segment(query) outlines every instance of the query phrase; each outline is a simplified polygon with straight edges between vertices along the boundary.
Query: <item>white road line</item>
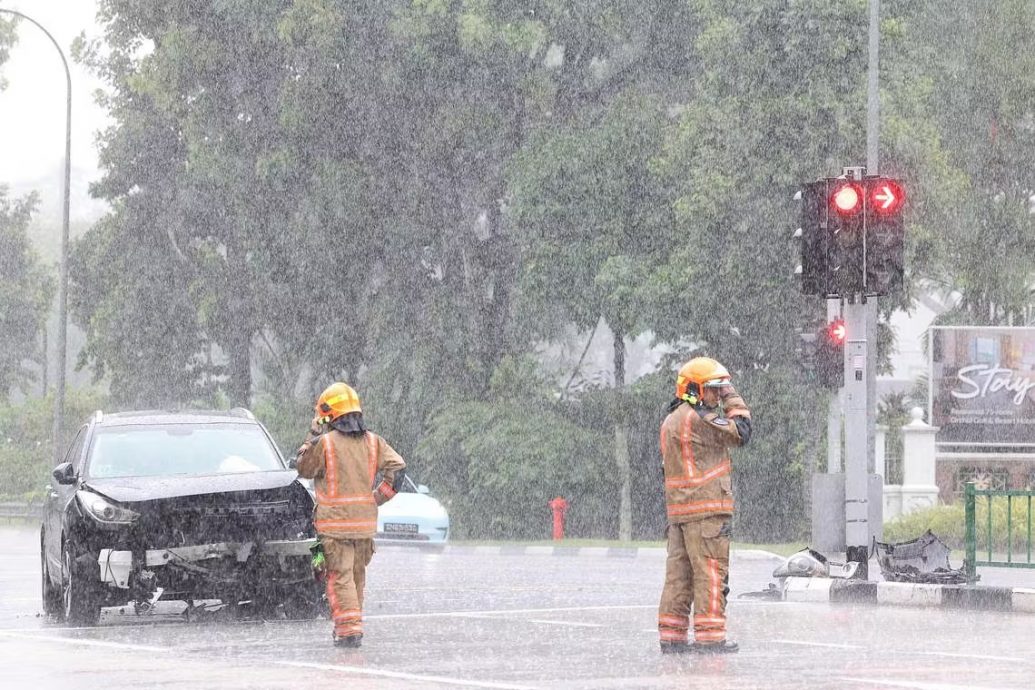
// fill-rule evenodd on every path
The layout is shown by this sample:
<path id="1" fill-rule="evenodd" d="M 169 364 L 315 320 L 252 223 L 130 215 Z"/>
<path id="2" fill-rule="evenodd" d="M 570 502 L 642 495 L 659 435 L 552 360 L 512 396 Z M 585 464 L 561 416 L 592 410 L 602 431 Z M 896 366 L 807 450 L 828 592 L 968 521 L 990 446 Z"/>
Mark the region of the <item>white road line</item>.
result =
<path id="1" fill-rule="evenodd" d="M 421 613 L 364 615 L 364 620 L 388 619 L 406 619 L 439 617 L 494 616 L 580 611 L 600 611 L 638 609 L 649 609 L 656 608 L 656 604 L 639 605 L 590 606 L 578 607 L 535 608 L 527 609 L 509 609 L 437 612 Z"/>
<path id="2" fill-rule="evenodd" d="M 172 652 L 174 648 L 131 644 L 89 639 L 60 637 L 0 631 L 0 635 L 13 638 L 35 641 L 55 642 L 73 645 L 119 649 L 149 652 Z"/>
<path id="3" fill-rule="evenodd" d="M 276 665 L 335 671 L 363 675 L 447 684 L 451 685 L 484 688 L 496 690 L 535 690 L 534 686 L 499 683 L 491 681 L 473 681 L 455 678 L 408 673 L 341 665 L 285 661 L 269 661 Z M 172 647 L 162 647 L 86 639 L 61 637 L 0 631 L 0 636 L 35 642 L 52 642 L 80 646 L 97 647 L 154 653 L 166 653 L 180 651 Z"/>
<path id="4" fill-rule="evenodd" d="M 852 649 L 861 649 L 862 647 L 858 645 L 845 644 L 813 642 L 777 639 L 772 641 L 776 643 L 783 644 L 829 648 Z"/>
<path id="5" fill-rule="evenodd" d="M 425 675 L 341 665 L 303 662 L 279 661 L 273 661 L 274 664 L 293 667 L 357 674 L 416 681 L 431 682 L 453 685 L 502 690 L 535 690 L 535 686 L 520 685 L 494 682 L 490 681 L 475 681 L 449 677 Z"/>
<path id="6" fill-rule="evenodd" d="M 539 624 L 556 625 L 564 626 L 585 627 L 595 628 L 606 627 L 602 624 L 568 621 L 563 621 L 539 619 L 526 619 L 526 622 Z"/>
<path id="7" fill-rule="evenodd" d="M 906 688 L 914 690 L 1004 690 L 1002 686 L 990 686 L 962 685 L 944 683 L 902 680 L 891 680 L 884 678 L 866 678 L 842 677 L 835 680 L 888 688 Z"/>
<path id="8" fill-rule="evenodd" d="M 960 653 L 938 652 L 914 652 L 918 654 L 956 658 L 987 660 L 1012 662 L 1017 663 L 1031 663 L 1031 658 L 1010 657 L 986 655 L 966 654 Z"/>

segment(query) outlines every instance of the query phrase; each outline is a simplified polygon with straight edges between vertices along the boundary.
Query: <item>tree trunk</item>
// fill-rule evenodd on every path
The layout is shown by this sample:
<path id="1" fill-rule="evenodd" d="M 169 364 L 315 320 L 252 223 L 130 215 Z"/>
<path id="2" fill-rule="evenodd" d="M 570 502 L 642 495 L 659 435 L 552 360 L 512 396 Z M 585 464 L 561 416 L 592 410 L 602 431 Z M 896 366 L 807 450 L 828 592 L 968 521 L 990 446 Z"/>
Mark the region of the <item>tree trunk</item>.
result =
<path id="1" fill-rule="evenodd" d="M 631 479 L 630 458 L 628 444 L 628 431 L 626 426 L 624 398 L 625 374 L 625 346 L 623 333 L 614 332 L 614 372 L 615 392 L 614 417 L 615 454 L 619 483 L 619 512 L 618 517 L 619 539 L 623 541 L 631 541 Z"/>

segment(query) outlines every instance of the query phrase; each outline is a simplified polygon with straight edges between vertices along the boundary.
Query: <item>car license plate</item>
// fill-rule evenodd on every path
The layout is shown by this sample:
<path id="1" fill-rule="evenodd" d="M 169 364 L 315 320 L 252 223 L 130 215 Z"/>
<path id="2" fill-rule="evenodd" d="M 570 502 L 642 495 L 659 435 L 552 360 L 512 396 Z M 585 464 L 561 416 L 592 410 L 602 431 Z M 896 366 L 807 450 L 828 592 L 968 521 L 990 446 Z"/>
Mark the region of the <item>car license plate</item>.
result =
<path id="1" fill-rule="evenodd" d="M 418 525 L 409 523 L 384 523 L 384 532 L 387 534 L 418 534 Z"/>

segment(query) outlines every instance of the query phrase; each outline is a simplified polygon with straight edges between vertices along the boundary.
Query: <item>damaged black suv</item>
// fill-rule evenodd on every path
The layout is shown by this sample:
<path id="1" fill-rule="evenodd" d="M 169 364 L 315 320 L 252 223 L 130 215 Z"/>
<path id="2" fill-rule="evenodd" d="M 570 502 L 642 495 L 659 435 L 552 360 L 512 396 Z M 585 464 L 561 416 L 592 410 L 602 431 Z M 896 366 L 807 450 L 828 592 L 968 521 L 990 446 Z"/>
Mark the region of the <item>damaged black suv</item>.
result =
<path id="1" fill-rule="evenodd" d="M 281 456 L 266 429 L 246 410 L 240 408 L 226 412 L 152 412 L 96 413 L 79 429 L 62 462 L 53 470 L 41 530 L 42 595 L 45 612 L 77 625 L 96 625 L 102 607 L 133 603 L 137 612 L 150 609 L 158 599 L 193 602 L 217 599 L 233 607 L 248 601 L 262 615 L 314 617 L 324 612 L 323 590 L 313 577 L 310 549 L 317 539 L 311 521 L 313 498 Z"/>

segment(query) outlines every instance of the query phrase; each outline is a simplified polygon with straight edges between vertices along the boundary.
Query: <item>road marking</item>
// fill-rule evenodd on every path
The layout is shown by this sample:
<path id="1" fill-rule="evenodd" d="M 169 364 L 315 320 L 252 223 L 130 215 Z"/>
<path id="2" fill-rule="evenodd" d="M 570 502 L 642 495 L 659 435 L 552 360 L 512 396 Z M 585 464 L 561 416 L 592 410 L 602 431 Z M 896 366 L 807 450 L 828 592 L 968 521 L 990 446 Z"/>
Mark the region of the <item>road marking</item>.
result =
<path id="1" fill-rule="evenodd" d="M 526 619 L 526 622 L 540 624 L 554 625 L 597 628 L 606 626 L 602 625 L 604 624 L 567 621 L 563 621 L 539 619 Z"/>
<path id="2" fill-rule="evenodd" d="M 513 621 L 517 622 L 541 624 L 583 627 L 606 627 L 602 624 L 581 622 L 538 619 L 530 619 L 514 618 Z M 499 620 L 499 616 L 482 613 L 465 613 L 456 615 L 457 617 L 488 620 Z"/>
<path id="3" fill-rule="evenodd" d="M 974 659 L 998 661 L 1029 663 L 1031 659 L 1015 657 L 1010 657 L 986 655 L 981 655 L 957 653 L 939 652 L 916 652 L 917 654 L 939 656 L 957 658 Z"/>
<path id="4" fill-rule="evenodd" d="M 408 680 L 439 683 L 453 685 L 501 690 L 535 690 L 535 686 L 520 685 L 486 681 L 475 681 L 439 676 L 424 675 L 351 666 L 319 663 L 283 661 L 273 661 L 277 665 L 313 669 Z"/>
<path id="5" fill-rule="evenodd" d="M 884 678 L 864 678 L 842 677 L 837 680 L 881 687 L 906 688 L 914 690 L 1003 690 L 1002 686 L 987 686 L 963 685 L 919 681 L 891 680 Z"/>
<path id="6" fill-rule="evenodd" d="M 489 688 L 495 690 L 536 690 L 534 686 L 499 683 L 491 681 L 472 681 L 441 676 L 433 676 L 341 665 L 283 661 L 270 661 L 276 665 L 328 670 L 366 675 L 480 688 Z M 51 642 L 82 646 L 107 648 L 155 653 L 166 653 L 180 651 L 175 648 L 133 644 L 88 639 L 60 637 L 0 631 L 0 636 L 36 642 Z"/>
<path id="7" fill-rule="evenodd" d="M 862 647 L 858 645 L 831 643 L 824 643 L 777 639 L 772 642 L 783 644 L 820 647 L 829 648 L 852 649 L 861 649 Z"/>
<path id="8" fill-rule="evenodd" d="M 656 608 L 657 604 L 646 604 L 642 605 L 623 605 L 599 606 L 511 609 L 456 611 L 398 614 L 384 614 L 364 615 L 364 620 L 388 619 L 407 619 L 437 617 L 468 617 L 485 616 L 490 617 L 502 615 L 530 614 L 578 611 L 644 609 L 651 609 Z"/>
<path id="9" fill-rule="evenodd" d="M 167 652 L 174 651 L 173 648 L 131 644 L 89 639 L 60 637 L 32 634 L 28 634 L 4 631 L 0 631 L 0 635 L 32 641 L 38 641 L 55 642 L 74 645 L 120 649 L 150 652 Z"/>

